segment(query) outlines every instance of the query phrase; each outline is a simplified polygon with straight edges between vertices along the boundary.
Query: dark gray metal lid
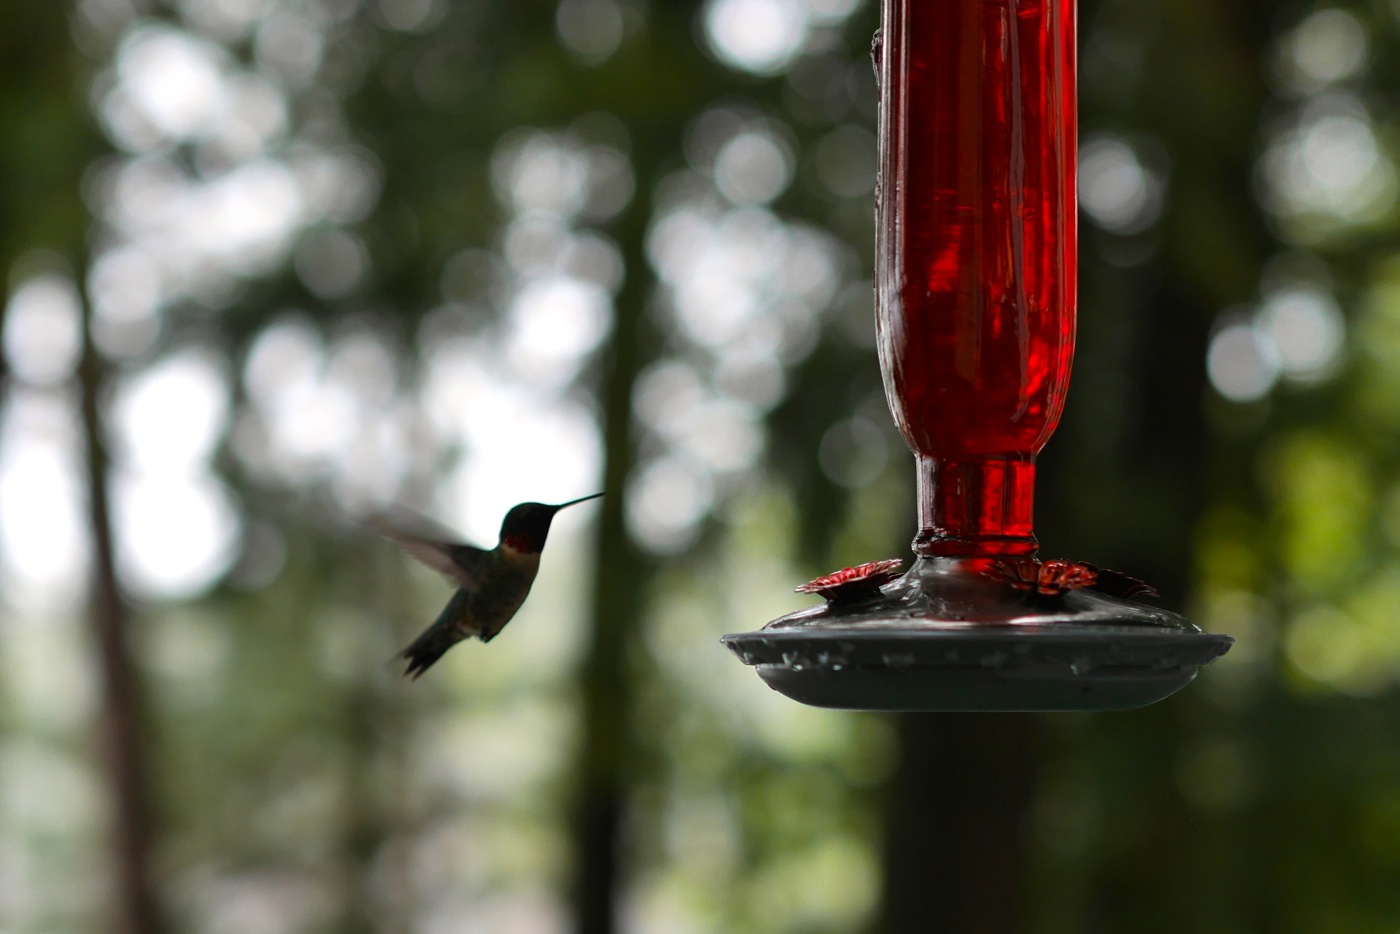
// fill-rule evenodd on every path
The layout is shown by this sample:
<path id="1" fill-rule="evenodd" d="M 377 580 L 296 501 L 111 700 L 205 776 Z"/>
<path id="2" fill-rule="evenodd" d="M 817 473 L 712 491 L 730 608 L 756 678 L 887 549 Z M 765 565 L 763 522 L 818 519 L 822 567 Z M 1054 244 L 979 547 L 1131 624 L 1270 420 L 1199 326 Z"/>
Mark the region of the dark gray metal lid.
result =
<path id="1" fill-rule="evenodd" d="M 971 562 L 923 558 L 905 575 L 862 601 L 853 604 L 831 603 L 783 616 L 756 632 L 725 635 L 721 641 L 777 691 L 806 704 L 843 709 L 914 711 L 1118 710 L 1143 706 L 1165 698 L 1189 683 L 1200 669 L 1229 650 L 1234 638 L 1205 633 L 1178 615 L 1153 607 L 1082 589 L 1051 596 L 1021 593 L 975 570 Z"/>

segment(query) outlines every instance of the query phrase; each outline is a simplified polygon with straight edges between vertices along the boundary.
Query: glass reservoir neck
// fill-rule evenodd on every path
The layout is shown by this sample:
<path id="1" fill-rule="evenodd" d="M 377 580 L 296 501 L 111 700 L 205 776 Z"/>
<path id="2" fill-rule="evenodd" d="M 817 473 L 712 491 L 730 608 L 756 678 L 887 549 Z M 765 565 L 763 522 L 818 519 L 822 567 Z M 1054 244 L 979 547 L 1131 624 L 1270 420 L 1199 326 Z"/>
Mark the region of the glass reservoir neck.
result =
<path id="1" fill-rule="evenodd" d="M 963 459 L 918 458 L 918 502 L 920 530 L 912 546 L 920 556 L 957 557 L 1012 556 L 1031 555 L 1038 549 L 1032 522 L 1035 469 L 1034 455 L 1015 454 Z"/>
<path id="2" fill-rule="evenodd" d="M 1068 383 L 1075 331 L 1076 255 L 1075 0 L 884 0 L 880 71 L 881 98 L 876 283 L 878 345 L 888 401 L 900 431 L 919 460 L 920 531 L 914 547 L 919 554 L 972 557 L 1034 553 L 1032 520 L 1035 456 L 1057 427 Z"/>

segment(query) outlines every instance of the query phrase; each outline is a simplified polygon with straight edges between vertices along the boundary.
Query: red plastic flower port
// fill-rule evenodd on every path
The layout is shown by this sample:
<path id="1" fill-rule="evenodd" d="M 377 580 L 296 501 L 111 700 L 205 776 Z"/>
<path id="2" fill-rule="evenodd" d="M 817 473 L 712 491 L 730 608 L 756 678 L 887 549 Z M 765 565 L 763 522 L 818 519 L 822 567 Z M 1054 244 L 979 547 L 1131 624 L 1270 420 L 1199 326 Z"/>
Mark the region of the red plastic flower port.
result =
<path id="1" fill-rule="evenodd" d="M 1024 558 L 995 561 L 987 574 L 993 578 L 1008 584 L 1015 589 L 1050 596 L 1057 596 L 1072 590 L 1093 587 L 1098 577 L 1097 569 L 1091 565 L 1055 559 L 1042 562 L 1034 558 Z"/>
<path id="2" fill-rule="evenodd" d="M 820 577 L 796 588 L 796 592 L 818 594 L 830 602 L 853 602 L 874 596 L 883 585 L 899 577 L 904 563 L 902 559 L 886 559 L 863 564 Z"/>
<path id="3" fill-rule="evenodd" d="M 1008 584 L 1015 589 L 1050 596 L 1057 596 L 1069 591 L 1093 586 L 1097 579 L 1097 571 L 1090 565 L 1055 559 L 1043 562 L 1033 558 L 995 561 L 990 567 L 989 576 Z"/>
<path id="4" fill-rule="evenodd" d="M 1157 591 L 1145 582 L 1120 572 L 1098 568 L 1091 564 L 1057 559 L 1043 561 L 1033 558 L 998 560 L 989 567 L 988 575 L 1019 590 L 1050 596 L 1058 596 L 1075 589 L 1092 589 L 1122 598 L 1130 598 L 1142 595 L 1158 596 Z"/>

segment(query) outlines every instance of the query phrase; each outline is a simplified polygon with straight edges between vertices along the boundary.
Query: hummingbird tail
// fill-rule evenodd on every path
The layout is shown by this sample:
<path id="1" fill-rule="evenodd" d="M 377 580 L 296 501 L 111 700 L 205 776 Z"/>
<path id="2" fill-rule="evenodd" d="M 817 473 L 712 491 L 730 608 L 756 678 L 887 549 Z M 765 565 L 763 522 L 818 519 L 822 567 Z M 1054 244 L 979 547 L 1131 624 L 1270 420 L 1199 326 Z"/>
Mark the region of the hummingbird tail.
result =
<path id="1" fill-rule="evenodd" d="M 410 663 L 403 674 L 415 680 L 438 660 L 445 652 L 463 638 L 455 627 L 433 626 L 426 631 L 398 656 Z"/>

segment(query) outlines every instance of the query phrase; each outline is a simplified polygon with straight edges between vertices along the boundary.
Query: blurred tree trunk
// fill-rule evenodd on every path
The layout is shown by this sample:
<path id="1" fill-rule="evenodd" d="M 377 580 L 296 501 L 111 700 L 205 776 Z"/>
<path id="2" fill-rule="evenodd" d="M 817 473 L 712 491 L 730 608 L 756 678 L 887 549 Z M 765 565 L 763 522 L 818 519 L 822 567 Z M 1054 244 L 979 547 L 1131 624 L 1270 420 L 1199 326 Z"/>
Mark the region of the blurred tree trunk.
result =
<path id="1" fill-rule="evenodd" d="M 80 92 L 87 65 L 75 48 L 69 30 L 69 3 L 4 4 L 0 13 L 0 111 L 5 117 L 6 133 L 0 149 L 0 225 L 0 273 L 7 279 L 14 274 L 13 262 L 26 250 L 52 248 L 78 260 L 72 273 L 80 291 L 86 274 L 86 241 L 90 219 L 79 192 L 82 175 L 103 148 L 92 124 L 74 107 L 88 96 Z M 78 374 L 81 417 L 86 447 L 88 518 L 92 542 L 89 617 L 99 654 L 102 750 L 111 794 L 113 879 L 110 929 L 123 934 L 155 934 L 163 929 L 149 872 L 153 840 L 146 762 L 142 747 L 138 676 L 132 665 L 128 643 L 129 614 L 121 594 L 115 566 L 106 451 L 100 406 L 105 371 L 91 338 L 91 307 L 84 301 L 82 356 Z M 0 356 L 0 390 L 7 374 Z M 0 319 L 6 301 L 0 294 Z"/>
<path id="2" fill-rule="evenodd" d="M 632 674 L 628 663 L 638 641 L 650 568 L 626 531 L 624 509 L 626 484 L 636 459 L 631 402 L 637 377 L 649 356 L 645 346 L 646 308 L 656 284 L 645 254 L 645 235 L 652 211 L 651 188 L 658 175 L 659 154 L 678 136 L 680 126 L 661 121 L 647 132 L 633 131 L 633 169 L 638 186 L 632 203 L 612 231 L 625 263 L 626 279 L 616 299 L 615 324 L 607 353 L 600 402 L 605 463 L 600 527 L 595 549 L 595 585 L 591 610 L 590 641 L 581 673 L 581 728 L 574 821 L 572 903 L 576 927 L 580 934 L 609 934 L 616 930 L 616 903 L 622 859 L 619 846 L 627 793 L 629 760 L 635 760 L 630 715 Z"/>
<path id="3" fill-rule="evenodd" d="M 112 930 L 124 934 L 155 934 L 163 929 L 150 873 L 154 840 L 146 759 L 143 743 L 139 681 L 128 642 L 130 615 L 121 593 L 116 570 L 109 493 L 109 463 L 103 431 L 100 402 L 104 368 L 92 340 L 90 303 L 84 302 L 84 350 L 80 373 L 81 408 L 87 454 L 88 514 L 92 545 L 90 616 L 100 661 L 102 745 L 112 799 L 112 838 L 115 884 Z"/>
<path id="4" fill-rule="evenodd" d="M 888 791 L 884 853 L 884 888 L 877 930 L 883 934 L 930 932 L 1006 934 L 1022 929 L 1027 916 L 1024 897 L 1030 808 L 1037 777 L 1039 723 L 1033 714 L 908 714 L 897 717 L 901 759 Z"/>
<path id="5" fill-rule="evenodd" d="M 1163 605 L 1180 612 L 1189 604 L 1200 523 L 1213 498 L 1245 503 L 1255 481 L 1253 456 L 1226 457 L 1229 440 L 1211 432 L 1203 403 L 1210 393 L 1205 366 L 1211 330 L 1219 310 L 1257 299 L 1262 264 L 1279 247 L 1256 202 L 1255 163 L 1259 149 L 1259 116 L 1267 99 L 1268 62 L 1261 59 L 1261 38 L 1277 29 L 1278 5 L 1259 2 L 1227 5 L 1192 0 L 1160 6 L 1138 29 L 1154 38 L 1145 60 L 1152 80 L 1130 121 L 1164 143 L 1174 162 L 1169 198 L 1160 224 L 1161 252 L 1142 268 L 1085 270 L 1104 287 L 1097 307 L 1084 312 L 1100 316 L 1099 328 L 1117 327 L 1125 338 L 1110 362 L 1121 368 L 1130 418 L 1095 433 L 1113 440 L 1098 455 L 1052 476 L 1051 496 L 1072 544 L 1095 542 L 1095 551 L 1084 556 L 1145 578 L 1161 589 Z M 1139 712 L 1104 716 L 1095 725 L 1095 743 L 1105 744 L 1120 761 L 1136 761 L 1136 774 L 1114 791 L 1133 813 L 1134 831 L 1098 863 L 1083 898 L 1082 924 L 1100 930 L 1186 930 L 1200 927 L 1186 883 L 1171 897 L 1164 896 L 1163 879 L 1179 879 L 1182 866 L 1200 860 L 1211 834 L 1178 786 L 1176 770 L 1205 716 L 1220 721 L 1197 687 Z M 1111 490 L 1094 529 L 1074 524 L 1075 500 L 1096 496 Z M 1229 477 L 1221 468 L 1233 461 L 1246 475 Z"/>
<path id="6" fill-rule="evenodd" d="M 6 131 L 0 135 L 0 230 L 0 333 L 3 333 L 9 287 L 13 288 L 14 262 L 31 249 L 58 248 L 71 243 L 84 233 L 88 220 L 79 192 L 79 181 L 97 146 L 90 126 L 74 112 L 76 56 L 68 28 L 69 3 L 14 3 L 0 5 L 0 112 Z M 7 355 L 0 351 L 0 394 L 4 391 L 9 372 Z"/>

